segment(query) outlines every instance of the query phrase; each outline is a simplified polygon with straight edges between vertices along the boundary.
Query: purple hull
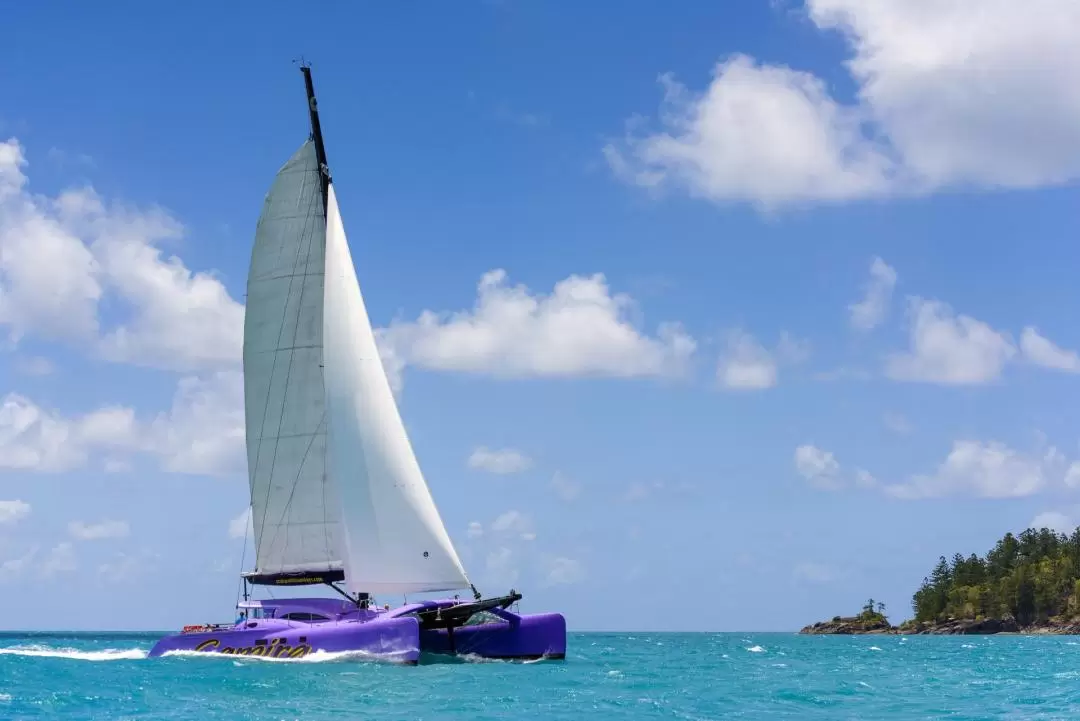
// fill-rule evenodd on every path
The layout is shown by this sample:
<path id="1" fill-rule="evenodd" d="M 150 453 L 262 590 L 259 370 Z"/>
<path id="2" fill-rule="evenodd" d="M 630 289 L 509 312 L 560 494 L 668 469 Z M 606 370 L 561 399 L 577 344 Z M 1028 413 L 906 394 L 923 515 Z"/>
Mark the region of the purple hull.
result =
<path id="1" fill-rule="evenodd" d="M 173 652 L 191 652 L 249 656 L 296 661 L 320 653 L 349 653 L 361 658 L 416 665 L 422 653 L 467 655 L 504 659 L 565 658 L 566 644 L 565 620 L 559 613 L 520 615 L 501 608 L 486 609 L 451 624 L 444 623 L 442 613 L 451 619 L 455 608 L 464 608 L 458 601 L 430 601 L 392 609 L 362 610 L 336 599 L 318 598 L 244 602 L 240 607 L 252 616 L 232 625 L 185 627 L 184 632 L 160 639 L 150 652 L 151 658 Z"/>

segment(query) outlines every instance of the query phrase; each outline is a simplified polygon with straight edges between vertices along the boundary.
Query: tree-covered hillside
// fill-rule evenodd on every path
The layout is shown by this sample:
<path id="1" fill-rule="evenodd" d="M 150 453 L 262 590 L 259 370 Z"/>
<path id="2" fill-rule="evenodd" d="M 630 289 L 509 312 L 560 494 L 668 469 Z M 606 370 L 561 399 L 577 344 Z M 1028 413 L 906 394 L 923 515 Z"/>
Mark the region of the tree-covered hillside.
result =
<path id="1" fill-rule="evenodd" d="M 1016 536 L 1008 532 L 983 558 L 973 554 L 966 558 L 957 553 L 950 562 L 944 556 L 912 597 L 916 623 L 941 621 L 950 617 L 959 619 L 1003 618 L 1011 615 L 1022 626 L 1043 622 L 1051 618 L 1080 616 L 1080 528 L 1068 536 L 1045 529 L 1028 529 Z"/>

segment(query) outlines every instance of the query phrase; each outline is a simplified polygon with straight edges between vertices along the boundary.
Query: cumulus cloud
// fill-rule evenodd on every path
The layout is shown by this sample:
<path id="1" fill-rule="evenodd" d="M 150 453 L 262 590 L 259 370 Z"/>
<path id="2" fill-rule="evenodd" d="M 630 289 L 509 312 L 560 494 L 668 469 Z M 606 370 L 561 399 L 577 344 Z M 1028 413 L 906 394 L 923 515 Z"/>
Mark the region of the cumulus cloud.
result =
<path id="1" fill-rule="evenodd" d="M 0 402 L 0 468 L 32 470 L 51 472 L 68 470 L 85 464 L 90 452 L 96 449 L 123 448 L 130 447 L 134 440 L 134 412 L 129 408 L 105 407 L 86 414 L 68 418 L 54 411 L 44 409 L 19 394 L 9 393 Z"/>
<path id="2" fill-rule="evenodd" d="M 909 500 L 963 496 L 982 498 L 1019 498 L 1033 495 L 1050 486 L 1080 486 L 1080 460 L 1069 464 L 1064 455 L 1053 445 L 1036 452 L 1024 452 L 1012 449 L 1000 442 L 963 439 L 954 442 L 948 455 L 931 473 L 914 474 L 901 482 L 881 482 L 865 469 L 844 469 L 834 454 L 809 444 L 798 447 L 795 452 L 796 471 L 818 488 L 832 490 L 848 487 L 876 490 L 894 498 Z"/>
<path id="3" fill-rule="evenodd" d="M 107 203 L 90 187 L 68 190 L 53 198 L 34 196 L 27 190 L 26 157 L 17 139 L 0 144 L 0 321 L 15 341 L 28 333 L 78 343 L 113 361 L 186 371 L 235 365 L 239 362 L 244 307 L 231 298 L 219 279 L 208 273 L 193 273 L 175 255 L 166 255 L 163 246 L 179 241 L 183 227 L 162 209 L 135 209 Z M 103 319 L 102 304 L 107 300 L 118 309 Z"/>
<path id="4" fill-rule="evenodd" d="M 469 468 L 477 469 L 500 475 L 519 473 L 531 467 L 531 459 L 515 449 L 505 449 L 493 450 L 482 446 L 475 449 L 469 457 L 467 463 Z"/>
<path id="5" fill-rule="evenodd" d="M 1017 350 L 1008 335 L 996 330 L 986 323 L 965 315 L 957 315 L 947 304 L 915 297 L 910 300 L 910 348 L 908 352 L 890 355 L 886 362 L 886 375 L 896 380 L 958 385 L 982 384 L 999 378 L 1005 365 L 1016 356 Z"/>
<path id="6" fill-rule="evenodd" d="M 74 571 L 78 567 L 72 543 L 64 541 L 59 543 L 51 549 L 39 567 L 39 574 L 47 578 L 60 574 Z"/>
<path id="7" fill-rule="evenodd" d="M 20 500 L 5 500 L 0 502 L 0 525 L 13 524 L 29 515 L 31 511 L 31 505 Z"/>
<path id="8" fill-rule="evenodd" d="M 839 200 L 881 193 L 887 188 L 892 162 L 861 133 L 864 111 L 843 106 L 830 98 L 823 82 L 811 74 L 777 66 L 763 65 L 744 55 L 737 55 L 714 66 L 712 82 L 702 93 L 693 92 L 668 73 L 660 77 L 665 94 L 660 114 L 663 130 L 639 133 L 632 123 L 623 142 L 605 145 L 604 154 L 617 176 L 647 188 L 679 187 L 698 197 L 716 201 L 750 201 L 767 207 L 813 200 Z"/>
<path id="9" fill-rule="evenodd" d="M 1071 516 L 1059 511 L 1046 511 L 1035 516 L 1028 525 L 1028 528 L 1033 528 L 1038 529 L 1047 528 L 1061 533 L 1070 534 L 1077 527 L 1077 523 Z"/>
<path id="10" fill-rule="evenodd" d="M 804 444 L 796 448 L 794 455 L 794 461 L 797 472 L 814 486 L 825 489 L 835 489 L 840 487 L 840 465 L 832 452 L 823 450 L 811 444 Z"/>
<path id="11" fill-rule="evenodd" d="M 1052 479 L 1060 483 L 1067 472 L 1062 454 L 1052 447 L 1039 454 L 1019 452 L 997 441 L 957 440 L 946 458 L 932 473 L 912 476 L 905 483 L 886 486 L 884 490 L 894 497 L 905 499 L 933 498 L 955 495 L 967 495 L 984 498 L 1018 498 L 1032 495 L 1042 490 Z"/>
<path id="12" fill-rule="evenodd" d="M 509 510 L 499 515 L 491 525 L 491 531 L 495 534 L 505 536 L 515 535 L 524 540 L 534 540 L 536 536 L 532 521 L 527 515 L 515 510 Z"/>
<path id="13" fill-rule="evenodd" d="M 761 390 L 773 387 L 778 383 L 779 366 L 783 363 L 799 363 L 809 358 L 809 342 L 796 339 L 786 332 L 781 333 L 775 350 L 769 351 L 752 335 L 740 329 L 734 329 L 727 334 L 725 346 L 718 361 L 716 375 L 718 386 L 730 390 Z"/>
<path id="14" fill-rule="evenodd" d="M 125 470 L 129 465 L 122 456 L 141 453 L 156 456 L 163 470 L 171 472 L 218 474 L 243 471 L 244 458 L 244 424 L 241 374 L 234 371 L 222 371 L 204 378 L 190 377 L 181 379 L 170 410 L 145 421 L 138 420 L 132 408 L 106 406 L 85 414 L 69 416 L 42 407 L 18 394 L 9 394 L 0 401 L 0 468 L 56 472 L 82 467 L 94 456 L 111 454 L 102 461 L 107 470 Z"/>
<path id="15" fill-rule="evenodd" d="M 611 294 L 603 275 L 581 276 L 573 275 L 557 283 L 551 295 L 533 294 L 524 285 L 510 286 L 504 270 L 486 272 L 479 283 L 477 301 L 471 310 L 448 313 L 425 311 L 414 321 L 396 321 L 377 331 L 381 354 L 385 348 L 384 364 L 399 369 L 407 365 L 436 370 L 480 373 L 501 377 L 574 376 L 603 376 L 626 377 L 677 375 L 683 372 L 697 344 L 675 324 L 662 324 L 654 337 L 641 332 L 628 318 L 634 302 L 624 294 Z"/>
<path id="16" fill-rule="evenodd" d="M 868 331 L 879 325 L 886 316 L 888 308 L 897 279 L 897 272 L 879 257 L 874 257 L 870 267 L 870 277 L 865 286 L 863 299 L 849 306 L 850 322 L 855 329 L 862 331 Z"/>
<path id="17" fill-rule="evenodd" d="M 158 414 L 145 428 L 144 450 L 160 457 L 163 470 L 180 473 L 217 475 L 243 472 L 246 467 L 243 377 L 239 371 L 219 371 L 210 375 L 185 377 L 179 381 L 170 411 Z"/>
<path id="18" fill-rule="evenodd" d="M 1036 328 L 1029 326 L 1023 329 L 1020 338 L 1020 350 L 1023 356 L 1029 363 L 1048 368 L 1074 373 L 1080 373 L 1080 355 L 1075 351 L 1062 349 L 1051 341 L 1039 334 Z"/>
<path id="19" fill-rule="evenodd" d="M 713 201 L 749 201 L 765 207 L 929 191 L 944 187 L 1030 187 L 1060 183 L 1080 176 L 1080 93 L 1072 79 L 1080 68 L 1080 5 L 1071 0 L 1039 0 L 1015 4 L 1002 0 L 941 0 L 932 3 L 907 0 L 806 0 L 807 15 L 820 31 L 841 31 L 853 53 L 846 65 L 857 87 L 857 101 L 848 105 L 833 98 L 822 80 L 812 74 L 735 55 L 718 63 L 706 89 L 694 92 L 667 75 L 660 77 L 664 92 L 659 129 L 632 123 L 624 140 L 604 147 L 610 166 L 619 177 L 648 188 L 677 187 Z"/>

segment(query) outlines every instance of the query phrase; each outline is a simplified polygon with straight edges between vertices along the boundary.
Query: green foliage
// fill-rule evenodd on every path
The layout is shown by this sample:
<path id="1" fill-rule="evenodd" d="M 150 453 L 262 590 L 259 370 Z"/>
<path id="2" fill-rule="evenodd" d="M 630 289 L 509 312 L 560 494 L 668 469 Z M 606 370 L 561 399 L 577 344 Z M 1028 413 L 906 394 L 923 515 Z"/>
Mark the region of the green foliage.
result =
<path id="1" fill-rule="evenodd" d="M 1014 617 L 1022 626 L 1057 616 L 1080 616 L 1080 528 L 1068 536 L 1044 528 L 1026 530 L 1016 536 L 1007 534 L 982 558 L 974 554 L 967 557 L 957 554 L 949 562 L 943 555 L 913 596 L 912 603 L 916 621 L 938 621 L 950 618 L 965 619 Z"/>
<path id="2" fill-rule="evenodd" d="M 865 623 L 874 624 L 887 623 L 887 619 L 885 615 L 885 604 L 881 602 L 876 602 L 871 597 L 862 608 L 860 614 L 856 617 L 858 621 Z"/>

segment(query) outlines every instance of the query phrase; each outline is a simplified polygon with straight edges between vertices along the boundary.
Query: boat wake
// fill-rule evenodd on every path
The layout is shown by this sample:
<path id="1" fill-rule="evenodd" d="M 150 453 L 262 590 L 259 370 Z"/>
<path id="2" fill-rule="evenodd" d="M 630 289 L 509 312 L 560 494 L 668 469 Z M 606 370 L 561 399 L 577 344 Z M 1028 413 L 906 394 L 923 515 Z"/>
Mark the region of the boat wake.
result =
<path id="1" fill-rule="evenodd" d="M 139 648 L 125 649 L 107 649 L 95 651 L 91 651 L 68 648 L 56 648 L 39 645 L 24 645 L 0 648 L 0 655 L 7 655 L 48 658 L 62 658 L 86 661 L 101 661 L 134 660 L 147 658 L 148 650 Z"/>
<path id="2" fill-rule="evenodd" d="M 396 662 L 404 653 L 393 653 L 379 654 L 363 651 L 352 651 L 336 652 L 316 651 L 302 658 L 272 658 L 253 656 L 224 654 L 179 650 L 166 652 L 162 657 L 184 657 L 240 661 L 249 661 L 279 663 L 295 663 L 362 662 Z M 20 645 L 9 647 L 0 647 L 0 655 L 45 658 L 57 658 L 92 662 L 127 660 L 140 660 L 148 658 L 148 650 L 143 648 L 90 650 L 81 650 L 72 648 L 37 645 Z"/>
<path id="3" fill-rule="evenodd" d="M 402 658 L 409 652 L 374 653 L 360 650 L 336 652 L 317 650 L 305 656 L 297 658 L 278 658 L 248 655 L 240 655 L 202 652 L 190 650 L 174 650 L 163 653 L 161 657 L 201 658 L 230 660 L 236 662 L 248 661 L 272 663 L 322 663 L 345 662 L 377 662 L 402 663 Z"/>

